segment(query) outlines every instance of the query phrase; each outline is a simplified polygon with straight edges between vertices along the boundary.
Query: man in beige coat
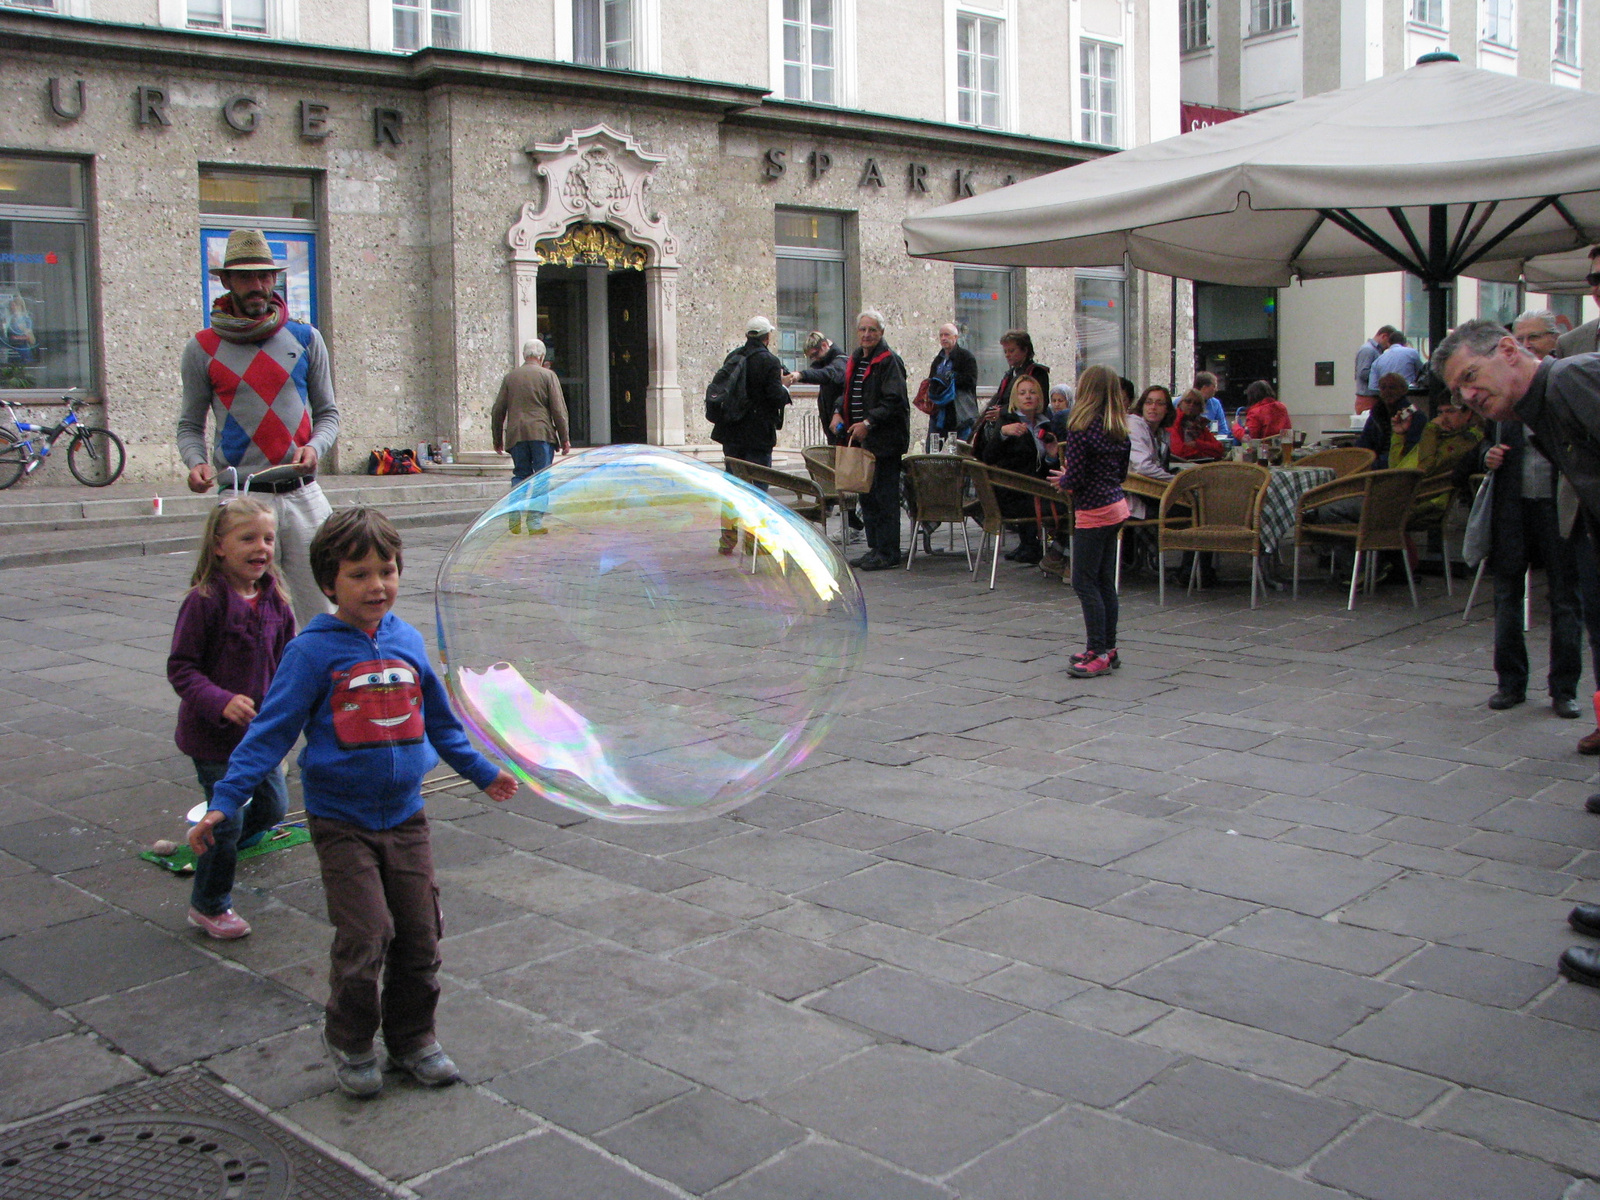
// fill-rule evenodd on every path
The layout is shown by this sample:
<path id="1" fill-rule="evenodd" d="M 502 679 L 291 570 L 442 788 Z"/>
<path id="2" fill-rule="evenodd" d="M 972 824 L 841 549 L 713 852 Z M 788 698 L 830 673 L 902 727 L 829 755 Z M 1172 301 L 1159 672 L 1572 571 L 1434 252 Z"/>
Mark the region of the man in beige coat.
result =
<path id="1" fill-rule="evenodd" d="M 491 411 L 491 430 L 495 452 L 509 449 L 513 464 L 512 487 L 552 464 L 557 444 L 562 455 L 569 453 L 568 417 L 563 394 L 556 374 L 544 365 L 545 344 L 536 338 L 523 344 L 523 365 L 507 372 Z"/>

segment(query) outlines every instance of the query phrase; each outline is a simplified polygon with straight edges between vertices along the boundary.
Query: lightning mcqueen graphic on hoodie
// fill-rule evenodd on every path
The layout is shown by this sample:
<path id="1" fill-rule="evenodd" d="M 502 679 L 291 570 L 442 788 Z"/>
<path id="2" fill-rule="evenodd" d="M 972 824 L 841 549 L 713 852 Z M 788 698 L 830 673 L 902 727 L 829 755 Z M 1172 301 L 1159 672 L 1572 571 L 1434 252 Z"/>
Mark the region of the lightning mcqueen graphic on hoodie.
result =
<path id="1" fill-rule="evenodd" d="M 387 745 L 420 744 L 425 735 L 422 707 L 422 693 L 416 672 L 409 663 L 394 659 L 375 659 L 330 673 L 334 686 L 330 699 L 335 737 L 341 749 L 350 750 Z"/>

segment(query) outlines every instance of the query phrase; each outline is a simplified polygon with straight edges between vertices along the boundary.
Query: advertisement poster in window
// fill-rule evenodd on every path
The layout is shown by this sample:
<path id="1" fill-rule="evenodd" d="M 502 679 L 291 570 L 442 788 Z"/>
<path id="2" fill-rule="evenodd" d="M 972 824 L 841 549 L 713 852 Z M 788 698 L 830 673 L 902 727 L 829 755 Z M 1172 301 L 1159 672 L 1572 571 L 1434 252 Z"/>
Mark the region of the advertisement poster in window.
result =
<path id="1" fill-rule="evenodd" d="M 280 277 L 279 292 L 287 299 L 290 319 L 316 326 L 318 322 L 318 300 L 316 278 L 316 234 L 300 232 L 276 232 L 268 230 L 266 234 L 269 249 L 275 261 L 287 264 L 287 269 Z M 210 270 L 221 266 L 230 229 L 205 228 L 201 230 L 203 308 L 205 324 L 209 328 L 212 304 L 226 290 Z"/>

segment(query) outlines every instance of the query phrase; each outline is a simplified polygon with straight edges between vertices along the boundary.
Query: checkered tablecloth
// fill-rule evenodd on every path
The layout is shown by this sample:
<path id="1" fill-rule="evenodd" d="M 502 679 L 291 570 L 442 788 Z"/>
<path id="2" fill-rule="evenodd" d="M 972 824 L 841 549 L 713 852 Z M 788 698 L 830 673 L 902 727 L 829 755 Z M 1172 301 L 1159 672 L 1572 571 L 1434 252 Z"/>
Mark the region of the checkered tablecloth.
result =
<path id="1" fill-rule="evenodd" d="M 1262 505 L 1260 524 L 1260 534 L 1263 553 L 1268 556 L 1276 554 L 1279 543 L 1286 537 L 1292 537 L 1295 524 L 1297 502 L 1302 495 L 1313 487 L 1332 481 L 1336 476 L 1335 470 L 1327 467 L 1273 467 Z"/>

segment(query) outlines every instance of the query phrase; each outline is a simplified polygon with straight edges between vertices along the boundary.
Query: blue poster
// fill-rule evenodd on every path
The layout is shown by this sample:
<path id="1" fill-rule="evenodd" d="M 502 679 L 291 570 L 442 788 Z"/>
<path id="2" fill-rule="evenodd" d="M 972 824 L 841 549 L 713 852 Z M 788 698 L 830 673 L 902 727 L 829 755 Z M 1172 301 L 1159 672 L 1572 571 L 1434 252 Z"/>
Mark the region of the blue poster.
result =
<path id="1" fill-rule="evenodd" d="M 278 232 L 267 230 L 266 236 L 270 252 L 276 261 L 289 264 L 280 278 L 279 292 L 286 297 L 291 320 L 318 326 L 318 294 L 316 276 L 316 234 L 307 232 Z M 212 303 L 226 290 L 210 270 L 221 266 L 230 229 L 203 228 L 201 232 L 202 265 L 202 293 L 205 324 L 209 328 Z"/>

